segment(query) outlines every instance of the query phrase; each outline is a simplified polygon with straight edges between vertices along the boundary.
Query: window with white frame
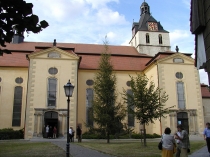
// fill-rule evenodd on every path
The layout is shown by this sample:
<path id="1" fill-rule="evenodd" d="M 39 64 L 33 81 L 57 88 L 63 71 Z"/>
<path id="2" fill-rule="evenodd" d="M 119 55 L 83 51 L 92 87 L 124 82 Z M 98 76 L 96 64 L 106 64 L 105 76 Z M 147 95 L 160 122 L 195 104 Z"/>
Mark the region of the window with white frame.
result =
<path id="1" fill-rule="evenodd" d="M 182 82 L 177 82 L 176 84 L 177 88 L 177 92 L 178 104 L 178 108 L 181 109 L 185 109 L 186 105 L 185 107 L 185 96 L 184 87 L 184 83 Z"/>
<path id="2" fill-rule="evenodd" d="M 129 100 L 130 99 L 129 96 L 128 96 L 127 100 L 128 98 L 128 105 L 127 103 L 128 109 L 128 125 L 129 127 L 133 127 L 134 125 L 134 114 L 130 111 L 132 111 L 134 110 L 134 106 L 131 106 L 131 104 Z M 127 95 L 128 95 L 132 95 L 133 93 L 131 89 L 128 89 L 127 91 Z"/>
<path id="3" fill-rule="evenodd" d="M 46 105 L 51 106 L 56 106 L 56 100 L 57 86 L 57 79 L 55 78 L 49 78 L 48 81 L 48 95 L 47 99 L 48 99 L 47 103 L 49 103 Z"/>
<path id="4" fill-rule="evenodd" d="M 93 89 L 91 88 L 87 88 L 86 91 L 86 122 L 89 126 L 93 126 L 93 118 L 92 120 L 93 112 L 92 104 L 93 102 Z"/>
<path id="5" fill-rule="evenodd" d="M 14 90 L 14 98 L 13 111 L 12 126 L 20 126 L 21 124 L 21 117 L 22 101 L 22 94 L 23 88 L 20 86 L 16 86 Z"/>

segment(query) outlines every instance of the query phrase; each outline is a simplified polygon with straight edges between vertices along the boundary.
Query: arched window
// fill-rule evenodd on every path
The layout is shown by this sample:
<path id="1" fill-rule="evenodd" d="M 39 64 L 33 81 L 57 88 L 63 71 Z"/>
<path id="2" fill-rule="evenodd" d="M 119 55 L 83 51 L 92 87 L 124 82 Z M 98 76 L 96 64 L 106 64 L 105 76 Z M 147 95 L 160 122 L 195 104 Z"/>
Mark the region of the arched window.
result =
<path id="1" fill-rule="evenodd" d="M 93 112 L 92 104 L 93 100 L 93 89 L 91 88 L 87 88 L 86 91 L 86 122 L 89 126 L 93 126 L 93 118 L 92 120 Z"/>
<path id="2" fill-rule="evenodd" d="M 178 82 L 176 83 L 177 87 L 177 91 L 178 103 L 178 108 L 181 109 L 185 109 L 185 98 L 184 87 L 184 83 L 182 82 Z"/>
<path id="3" fill-rule="evenodd" d="M 150 43 L 149 34 L 147 32 L 146 37 L 146 43 Z"/>
<path id="4" fill-rule="evenodd" d="M 20 86 L 16 86 L 14 92 L 14 100 L 13 109 L 13 113 L 12 126 L 20 126 L 21 124 L 21 117 L 22 101 L 22 94 L 23 88 Z"/>
<path id="5" fill-rule="evenodd" d="M 160 33 L 158 37 L 159 39 L 159 44 L 160 44 L 164 43 L 162 41 L 162 35 Z"/>
<path id="6" fill-rule="evenodd" d="M 49 78 L 48 81 L 48 99 L 47 103 L 48 101 L 48 106 L 56 106 L 56 99 L 57 85 L 57 79 L 55 78 Z"/>
<path id="7" fill-rule="evenodd" d="M 134 114 L 131 112 L 134 110 L 134 106 L 130 106 L 129 97 L 128 98 L 128 105 L 127 103 L 128 107 L 128 125 L 129 127 L 133 127 L 134 125 Z M 127 92 L 128 95 L 132 95 L 133 93 L 131 89 L 128 89 Z"/>

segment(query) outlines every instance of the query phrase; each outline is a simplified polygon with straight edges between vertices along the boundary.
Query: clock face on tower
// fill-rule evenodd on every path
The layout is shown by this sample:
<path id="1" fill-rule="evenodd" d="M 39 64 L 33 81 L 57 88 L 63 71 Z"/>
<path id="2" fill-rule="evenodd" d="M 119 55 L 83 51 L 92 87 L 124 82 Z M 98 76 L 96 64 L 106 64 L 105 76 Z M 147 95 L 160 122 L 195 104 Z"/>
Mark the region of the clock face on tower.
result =
<path id="1" fill-rule="evenodd" d="M 153 31 L 158 31 L 158 27 L 156 22 L 148 22 L 148 30 Z"/>

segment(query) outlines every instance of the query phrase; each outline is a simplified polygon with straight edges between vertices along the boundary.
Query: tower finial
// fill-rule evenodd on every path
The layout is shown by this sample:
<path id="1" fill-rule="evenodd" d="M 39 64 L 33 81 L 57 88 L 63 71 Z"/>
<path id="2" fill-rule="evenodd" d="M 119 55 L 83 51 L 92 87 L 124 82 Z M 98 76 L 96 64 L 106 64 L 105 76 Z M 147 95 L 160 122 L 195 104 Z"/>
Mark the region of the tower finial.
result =
<path id="1" fill-rule="evenodd" d="M 175 49 L 177 53 L 178 51 L 179 53 L 179 49 L 177 45 Z"/>

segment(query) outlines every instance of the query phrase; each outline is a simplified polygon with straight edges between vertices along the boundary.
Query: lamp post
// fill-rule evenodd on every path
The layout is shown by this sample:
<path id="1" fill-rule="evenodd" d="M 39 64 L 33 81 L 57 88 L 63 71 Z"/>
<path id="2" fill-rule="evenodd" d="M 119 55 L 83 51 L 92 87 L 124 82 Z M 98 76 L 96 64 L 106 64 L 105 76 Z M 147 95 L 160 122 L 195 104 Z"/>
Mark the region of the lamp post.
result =
<path id="1" fill-rule="evenodd" d="M 70 82 L 70 79 L 66 85 L 64 85 L 64 89 L 66 97 L 68 97 L 67 102 L 67 137 L 66 152 L 66 157 L 69 157 L 70 152 L 69 150 L 70 148 L 70 146 L 69 142 L 70 144 L 69 133 L 69 109 L 70 101 L 69 97 L 72 97 L 72 95 L 74 87 Z"/>

